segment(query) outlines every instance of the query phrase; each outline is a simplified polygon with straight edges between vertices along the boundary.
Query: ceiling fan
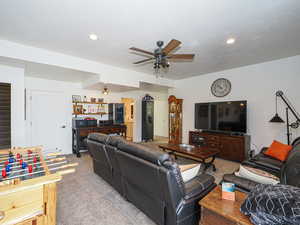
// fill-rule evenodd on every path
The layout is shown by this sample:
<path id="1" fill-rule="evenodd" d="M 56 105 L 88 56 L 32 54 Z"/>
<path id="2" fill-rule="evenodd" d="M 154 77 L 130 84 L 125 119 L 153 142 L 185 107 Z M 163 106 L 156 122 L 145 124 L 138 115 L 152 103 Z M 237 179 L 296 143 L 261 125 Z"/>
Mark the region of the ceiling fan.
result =
<path id="1" fill-rule="evenodd" d="M 154 60 L 154 69 L 155 69 L 157 73 L 158 71 L 161 67 L 166 68 L 168 68 L 170 64 L 169 65 L 169 60 L 176 59 L 192 60 L 194 58 L 194 54 L 172 54 L 171 52 L 177 48 L 181 43 L 180 41 L 173 39 L 164 47 L 163 48 L 164 42 L 162 41 L 157 41 L 157 44 L 158 48 L 154 50 L 154 52 L 147 51 L 139 48 L 131 47 L 130 50 L 131 50 L 143 53 L 149 55 L 150 58 L 149 58 L 132 63 L 134 64 L 138 64 Z"/>

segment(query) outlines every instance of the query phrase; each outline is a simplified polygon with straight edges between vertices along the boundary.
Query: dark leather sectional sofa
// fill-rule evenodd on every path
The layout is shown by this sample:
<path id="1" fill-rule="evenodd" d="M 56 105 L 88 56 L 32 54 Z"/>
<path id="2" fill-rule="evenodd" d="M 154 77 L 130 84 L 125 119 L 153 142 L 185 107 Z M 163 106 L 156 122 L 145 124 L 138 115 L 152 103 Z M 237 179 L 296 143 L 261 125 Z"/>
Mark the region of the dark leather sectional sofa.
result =
<path id="1" fill-rule="evenodd" d="M 149 148 L 143 145 L 127 142 L 123 138 L 96 133 L 93 133 L 88 136 L 87 142 L 89 151 L 93 159 L 94 171 L 118 191 L 123 197 L 145 213 L 150 218 L 156 223 L 160 225 L 198 225 L 200 217 L 200 208 L 197 202 L 213 189 L 216 185 L 212 176 L 204 174 L 198 176 L 186 183 L 183 182 L 180 171 L 177 164 L 172 160 L 168 154 L 155 150 Z"/>
<path id="2" fill-rule="evenodd" d="M 260 169 L 270 173 L 280 178 L 280 183 L 295 186 L 300 188 L 300 139 L 292 143 L 293 149 L 290 151 L 286 161 L 284 162 L 278 160 L 265 155 L 263 153 L 268 148 L 263 148 L 260 153 L 253 157 L 252 159 L 242 162 L 243 165 L 251 167 Z M 223 176 L 223 181 L 235 183 L 237 188 L 242 191 L 247 192 L 251 191 L 258 183 L 244 178 L 238 177 L 233 174 L 227 174 Z"/>

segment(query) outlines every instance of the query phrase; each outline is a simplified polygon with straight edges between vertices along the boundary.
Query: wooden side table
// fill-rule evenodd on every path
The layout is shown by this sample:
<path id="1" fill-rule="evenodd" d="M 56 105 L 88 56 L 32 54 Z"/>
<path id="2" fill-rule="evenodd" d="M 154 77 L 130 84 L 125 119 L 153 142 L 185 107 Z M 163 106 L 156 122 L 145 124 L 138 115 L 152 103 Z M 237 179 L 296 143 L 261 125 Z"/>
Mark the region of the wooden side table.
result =
<path id="1" fill-rule="evenodd" d="M 202 207 L 202 217 L 200 221 L 199 225 L 253 225 L 247 216 L 240 212 L 240 207 L 242 203 L 243 203 L 247 196 L 246 194 L 238 191 L 236 191 L 236 201 L 225 200 L 221 198 L 221 188 L 222 187 L 218 186 L 199 202 Z"/>

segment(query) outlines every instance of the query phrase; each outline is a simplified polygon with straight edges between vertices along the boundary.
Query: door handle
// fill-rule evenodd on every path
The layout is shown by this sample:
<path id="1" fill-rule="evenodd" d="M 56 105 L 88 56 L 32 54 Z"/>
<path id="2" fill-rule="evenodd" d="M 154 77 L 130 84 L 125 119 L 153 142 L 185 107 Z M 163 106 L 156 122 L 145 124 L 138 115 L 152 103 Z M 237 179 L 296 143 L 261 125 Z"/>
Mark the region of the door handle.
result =
<path id="1" fill-rule="evenodd" d="M 62 125 L 61 128 L 66 128 L 66 125 Z"/>

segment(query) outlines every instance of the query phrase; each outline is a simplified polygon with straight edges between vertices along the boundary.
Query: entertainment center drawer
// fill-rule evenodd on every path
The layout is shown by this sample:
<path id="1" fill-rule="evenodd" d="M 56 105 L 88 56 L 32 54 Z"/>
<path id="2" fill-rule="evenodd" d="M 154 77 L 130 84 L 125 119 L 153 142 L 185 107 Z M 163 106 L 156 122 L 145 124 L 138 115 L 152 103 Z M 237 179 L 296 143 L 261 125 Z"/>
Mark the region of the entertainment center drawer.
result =
<path id="1" fill-rule="evenodd" d="M 219 148 L 220 147 L 219 143 L 215 142 L 206 142 L 206 145 L 211 148 Z"/>
<path id="2" fill-rule="evenodd" d="M 219 138 L 220 140 L 219 136 L 214 136 L 211 135 L 204 137 L 207 142 L 219 142 Z"/>

